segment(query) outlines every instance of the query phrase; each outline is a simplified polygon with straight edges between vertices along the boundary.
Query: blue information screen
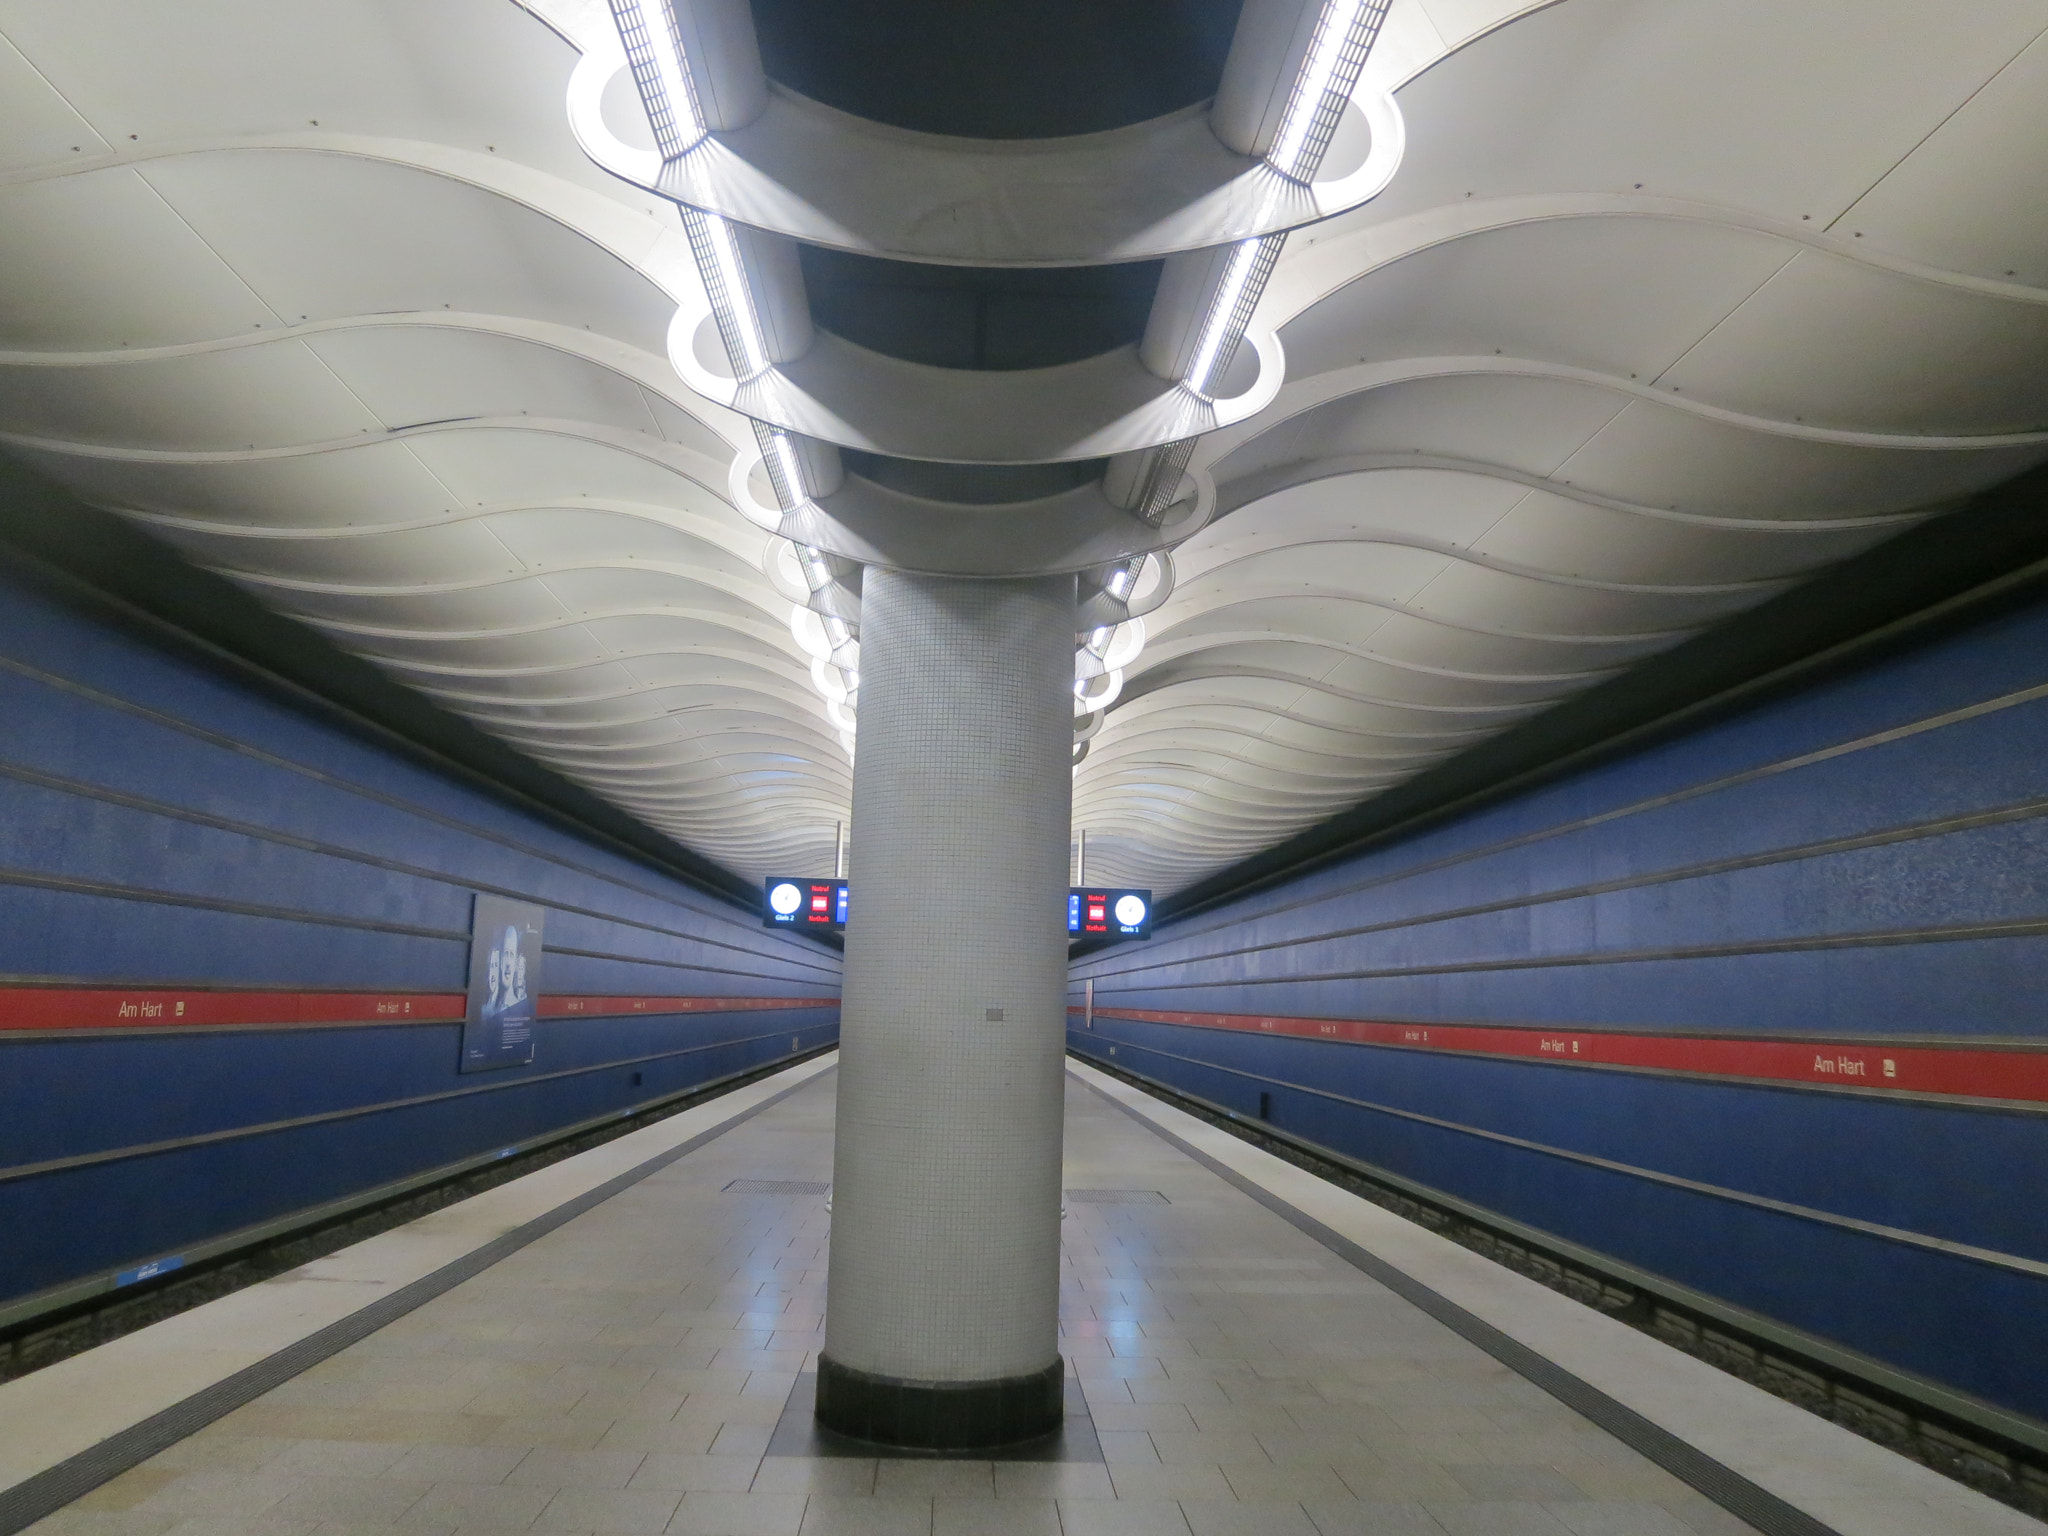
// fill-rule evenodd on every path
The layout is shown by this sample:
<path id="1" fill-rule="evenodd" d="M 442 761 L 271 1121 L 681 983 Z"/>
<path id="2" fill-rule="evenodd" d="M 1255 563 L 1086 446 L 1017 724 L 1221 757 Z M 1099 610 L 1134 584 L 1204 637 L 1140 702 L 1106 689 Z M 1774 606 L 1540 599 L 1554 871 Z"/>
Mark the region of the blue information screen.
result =
<path id="1" fill-rule="evenodd" d="M 1068 911 L 1068 930 L 1070 934 L 1119 939 L 1150 939 L 1152 923 L 1152 892 L 1147 889 L 1075 887 L 1070 889 Z"/>
<path id="2" fill-rule="evenodd" d="M 844 880 L 795 877 L 769 877 L 764 884 L 763 925 L 772 928 L 836 931 L 845 928 L 848 909 L 848 882 Z"/>
<path id="3" fill-rule="evenodd" d="M 768 928 L 839 932 L 847 925 L 850 884 L 847 880 L 798 877 L 769 877 L 763 884 L 763 923 Z M 1149 939 L 1152 935 L 1152 893 L 1149 889 L 1072 887 L 1068 896 L 1067 929 L 1070 934 L 1113 939 Z"/>

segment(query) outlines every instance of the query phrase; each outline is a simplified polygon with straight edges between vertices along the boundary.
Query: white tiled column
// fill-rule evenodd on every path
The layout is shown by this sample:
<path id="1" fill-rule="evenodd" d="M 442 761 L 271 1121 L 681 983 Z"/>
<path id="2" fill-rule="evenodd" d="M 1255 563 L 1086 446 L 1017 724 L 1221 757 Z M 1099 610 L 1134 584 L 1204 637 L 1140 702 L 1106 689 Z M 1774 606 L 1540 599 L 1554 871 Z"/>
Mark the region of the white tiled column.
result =
<path id="1" fill-rule="evenodd" d="M 847 925 L 826 1342 L 820 1376 L 819 1419 L 834 1429 L 901 1444 L 990 1444 L 1053 1428 L 1058 1416 L 1057 1300 L 1075 596 L 1071 577 L 987 580 L 929 577 L 871 568 L 864 579 L 851 867 L 857 872 Z"/>

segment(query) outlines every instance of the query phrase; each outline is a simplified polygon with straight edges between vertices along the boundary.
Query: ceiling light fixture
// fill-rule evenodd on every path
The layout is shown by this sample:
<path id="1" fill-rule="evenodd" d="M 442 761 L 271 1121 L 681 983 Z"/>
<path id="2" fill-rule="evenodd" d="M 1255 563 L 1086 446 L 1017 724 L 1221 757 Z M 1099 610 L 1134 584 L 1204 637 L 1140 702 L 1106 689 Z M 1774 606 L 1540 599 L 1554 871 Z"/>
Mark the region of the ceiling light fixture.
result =
<path id="1" fill-rule="evenodd" d="M 753 428 L 763 455 L 764 465 L 778 503 L 785 512 L 798 511 L 810 501 L 809 488 L 797 447 L 789 434 L 781 429 L 756 421 Z M 830 581 L 829 569 L 823 567 L 822 557 L 814 550 L 809 552 L 817 567 L 806 561 L 806 579 L 814 593 Z"/>
<path id="2" fill-rule="evenodd" d="M 815 688 L 837 712 L 833 717 L 850 743 L 855 717 L 853 698 L 860 686 L 858 625 L 826 610 L 822 598 L 836 582 L 826 552 L 811 545 L 793 545 L 796 564 L 814 600 L 813 604 L 792 606 L 791 630 L 800 645 L 813 658 L 811 674 Z"/>
<path id="3" fill-rule="evenodd" d="M 1312 181 L 1324 158 L 1392 0 L 1324 0 L 1305 59 L 1290 92 L 1267 161 L 1278 173 L 1300 183 Z M 1218 380 L 1228 369 L 1281 252 L 1285 232 L 1240 241 L 1231 247 L 1181 382 L 1204 398 L 1214 399 Z"/>
<path id="4" fill-rule="evenodd" d="M 1244 240 L 1232 247 L 1183 381 L 1195 393 L 1212 398 L 1217 377 L 1227 369 L 1279 255 L 1285 239 L 1285 233 Z"/>
<path id="5" fill-rule="evenodd" d="M 1391 4 L 1391 0 L 1325 0 L 1303 66 L 1285 107 L 1280 126 L 1265 159 L 1282 175 L 1302 183 L 1313 181 Z"/>
<path id="6" fill-rule="evenodd" d="M 676 160 L 708 135 L 708 131 L 693 82 L 671 0 L 610 0 L 611 8 L 647 116 L 664 160 Z"/>
<path id="7" fill-rule="evenodd" d="M 684 207 L 681 219 L 734 375 L 743 383 L 756 377 L 769 367 L 767 342 L 754 306 L 738 235 L 723 217 Z"/>

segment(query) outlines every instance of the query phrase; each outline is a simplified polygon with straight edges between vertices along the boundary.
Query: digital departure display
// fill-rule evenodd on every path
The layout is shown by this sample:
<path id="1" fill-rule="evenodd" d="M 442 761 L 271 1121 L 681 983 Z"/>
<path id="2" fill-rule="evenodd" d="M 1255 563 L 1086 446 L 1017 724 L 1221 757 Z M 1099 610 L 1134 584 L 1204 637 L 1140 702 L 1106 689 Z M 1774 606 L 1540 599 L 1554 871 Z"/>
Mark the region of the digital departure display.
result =
<path id="1" fill-rule="evenodd" d="M 845 927 L 848 907 L 848 882 L 841 879 L 814 879 L 795 877 L 771 877 L 765 882 L 764 925 L 771 928 L 802 928 L 816 930 L 839 930 Z"/>
<path id="2" fill-rule="evenodd" d="M 847 924 L 850 885 L 847 880 L 773 876 L 764 883 L 763 925 L 770 928 L 841 931 Z M 1144 889 L 1072 887 L 1068 897 L 1067 924 L 1069 934 L 1114 939 L 1149 939 L 1152 935 L 1152 891 Z"/>
<path id="3" fill-rule="evenodd" d="M 1151 938 L 1152 894 L 1151 890 L 1084 887 L 1070 888 L 1068 911 L 1068 930 L 1070 934 L 1126 939 L 1147 939 Z"/>

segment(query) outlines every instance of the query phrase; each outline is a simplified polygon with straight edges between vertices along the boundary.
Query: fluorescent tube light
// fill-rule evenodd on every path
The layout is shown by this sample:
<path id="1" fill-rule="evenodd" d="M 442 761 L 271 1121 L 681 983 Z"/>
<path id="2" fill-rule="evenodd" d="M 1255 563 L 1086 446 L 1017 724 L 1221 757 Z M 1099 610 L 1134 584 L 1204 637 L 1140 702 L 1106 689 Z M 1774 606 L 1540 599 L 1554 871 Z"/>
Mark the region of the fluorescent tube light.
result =
<path id="1" fill-rule="evenodd" d="M 777 431 L 771 435 L 771 450 L 776 456 L 776 468 L 787 487 L 787 493 L 794 505 L 800 505 L 807 499 L 805 482 L 794 446 L 785 432 Z"/>
<path id="2" fill-rule="evenodd" d="M 684 227 L 733 369 L 742 382 L 753 378 L 769 367 L 765 337 L 756 314 L 736 233 L 723 217 L 687 207 L 683 211 Z"/>
<path id="3" fill-rule="evenodd" d="M 1325 0 L 1302 68 L 1283 112 L 1281 124 L 1266 160 L 1289 179 L 1306 182 L 1313 178 L 1389 7 L 1390 0 Z"/>
<path id="4" fill-rule="evenodd" d="M 664 159 L 677 159 L 705 137 L 708 131 L 699 106 L 671 0 L 609 0 L 645 110 Z"/>
<path id="5" fill-rule="evenodd" d="M 1270 263 L 1261 263 L 1262 249 L 1268 238 L 1276 242 L 1283 236 L 1243 240 L 1233 247 L 1184 380 L 1196 392 L 1208 396 L 1215 374 L 1242 337 L 1244 321 L 1249 318 L 1248 290 L 1262 265 L 1270 271 Z M 1249 293 L 1253 305 L 1258 294 Z M 1242 305 L 1245 315 L 1237 314 Z"/>

